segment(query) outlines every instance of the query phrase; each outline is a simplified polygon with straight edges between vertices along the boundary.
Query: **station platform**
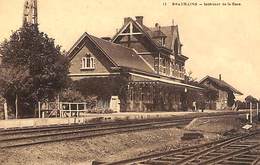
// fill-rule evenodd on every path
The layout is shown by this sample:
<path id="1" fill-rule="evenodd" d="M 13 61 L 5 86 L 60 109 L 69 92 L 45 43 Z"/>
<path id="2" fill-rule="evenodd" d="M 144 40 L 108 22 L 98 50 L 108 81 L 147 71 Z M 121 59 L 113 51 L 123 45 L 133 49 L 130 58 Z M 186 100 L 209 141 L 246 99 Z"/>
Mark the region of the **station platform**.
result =
<path id="1" fill-rule="evenodd" d="M 248 112 L 248 110 L 230 111 L 203 110 L 205 111 L 201 112 L 124 112 L 120 113 L 104 114 L 87 114 L 83 117 L 58 118 L 38 118 L 20 119 L 0 120 L 0 129 L 18 128 L 23 127 L 38 127 L 56 125 L 81 124 L 87 123 L 104 122 L 109 122 L 121 120 L 142 120 L 147 119 L 170 118 L 179 118 L 200 117 L 204 117 L 224 114 L 228 115 L 243 114 Z"/>

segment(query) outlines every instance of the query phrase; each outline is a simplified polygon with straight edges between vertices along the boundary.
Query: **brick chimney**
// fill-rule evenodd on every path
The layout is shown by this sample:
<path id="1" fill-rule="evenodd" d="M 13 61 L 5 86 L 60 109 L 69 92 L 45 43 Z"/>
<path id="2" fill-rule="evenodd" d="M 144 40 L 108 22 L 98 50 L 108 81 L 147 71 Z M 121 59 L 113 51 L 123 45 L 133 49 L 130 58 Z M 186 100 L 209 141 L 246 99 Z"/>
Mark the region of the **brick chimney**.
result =
<path id="1" fill-rule="evenodd" d="M 137 22 L 141 25 L 143 25 L 143 16 L 136 16 L 136 22 Z"/>
<path id="2" fill-rule="evenodd" d="M 220 73 L 219 75 L 219 79 L 221 82 L 222 78 L 222 75 Z"/>
<path id="3" fill-rule="evenodd" d="M 132 18 L 128 17 L 125 17 L 124 20 L 124 24 L 127 24 L 130 20 Z"/>

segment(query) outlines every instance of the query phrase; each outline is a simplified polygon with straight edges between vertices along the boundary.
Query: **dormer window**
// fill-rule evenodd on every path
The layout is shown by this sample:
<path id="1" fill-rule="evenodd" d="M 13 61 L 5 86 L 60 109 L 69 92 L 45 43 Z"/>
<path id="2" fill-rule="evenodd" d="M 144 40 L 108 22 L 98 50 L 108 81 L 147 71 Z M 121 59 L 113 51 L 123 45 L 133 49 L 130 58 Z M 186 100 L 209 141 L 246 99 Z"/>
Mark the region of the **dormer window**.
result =
<path id="1" fill-rule="evenodd" d="M 88 70 L 95 69 L 95 58 L 90 56 L 90 54 L 87 54 L 87 56 L 82 58 L 82 64 L 81 69 L 87 69 Z"/>

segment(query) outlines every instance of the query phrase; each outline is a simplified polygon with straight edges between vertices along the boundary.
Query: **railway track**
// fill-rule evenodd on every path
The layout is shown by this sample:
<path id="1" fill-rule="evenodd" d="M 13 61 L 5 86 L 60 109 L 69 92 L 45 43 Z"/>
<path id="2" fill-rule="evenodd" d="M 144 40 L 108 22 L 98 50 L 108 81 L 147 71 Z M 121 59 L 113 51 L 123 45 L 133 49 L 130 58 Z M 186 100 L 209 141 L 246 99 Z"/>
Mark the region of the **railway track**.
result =
<path id="1" fill-rule="evenodd" d="M 185 119 L 190 120 L 195 119 L 193 118 L 166 118 L 159 120 L 160 119 L 155 119 L 137 120 L 119 121 L 108 122 L 92 123 L 80 124 L 62 125 L 57 125 L 41 127 L 32 127 L 18 128 L 14 128 L 10 129 L 0 130 L 0 136 L 7 135 L 26 134 L 28 134 L 40 132 L 46 132 L 64 130 L 71 130 L 85 128 L 94 128 L 110 126 L 123 125 L 133 124 L 144 123 L 158 122 L 162 121 L 169 122 L 181 120 Z"/>
<path id="2" fill-rule="evenodd" d="M 128 164 L 157 165 L 208 165 L 212 164 L 217 165 L 260 165 L 260 130 L 236 137 L 234 137 L 200 145 L 177 149 L 166 152 L 154 154 L 116 162 L 106 163 L 93 162 L 93 164 L 112 165 Z"/>
<path id="3" fill-rule="evenodd" d="M 108 135 L 112 134 L 121 133 L 151 129 L 165 128 L 170 127 L 180 126 L 188 124 L 192 119 L 181 119 L 183 120 L 177 120 L 155 121 L 143 123 L 121 124 L 115 123 L 105 126 L 102 124 L 95 127 L 95 125 L 91 125 L 90 127 L 86 127 L 89 125 L 82 126 L 84 125 L 75 125 L 70 127 L 58 128 L 60 127 L 49 128 L 50 130 L 48 132 L 48 128 L 27 130 L 27 129 L 18 131 L 17 130 L 2 132 L 0 142 L 0 148 L 9 148 L 26 146 L 47 143 L 58 142 L 67 140 L 71 140 L 87 138 Z"/>
<path id="4" fill-rule="evenodd" d="M 127 121 L 107 122 L 103 123 L 83 124 L 66 125 L 58 126 L 54 126 L 34 128 L 26 128 L 16 129 L 0 130 L 0 148 L 6 148 L 19 147 L 39 144 L 57 142 L 68 140 L 72 140 L 79 139 L 88 138 L 107 135 L 135 131 L 140 131 L 150 129 L 154 129 L 171 127 L 182 126 L 186 125 L 195 118 L 198 116 L 193 116 L 195 117 L 190 117 L 186 118 L 180 117 L 160 119 L 151 119 L 130 121 L 132 120 Z M 216 114 L 210 115 L 211 117 L 218 116 L 224 116 L 235 115 L 228 113 L 224 113 L 220 114 Z"/>
<path id="5" fill-rule="evenodd" d="M 64 125 L 42 126 L 44 127 L 34 127 L 16 128 L 4 129 L 0 129 L 0 136 L 7 135 L 23 134 L 27 134 L 39 132 L 45 132 L 61 130 L 68 130 L 80 128 L 94 128 L 98 127 L 109 126 L 125 124 L 125 125 L 129 124 L 140 123 L 144 123 L 158 121 L 172 121 L 185 119 L 189 119 L 191 120 L 198 117 L 205 117 L 230 116 L 237 115 L 230 112 L 226 112 L 224 113 L 210 114 L 206 113 L 202 114 L 199 116 L 186 117 L 180 116 L 175 116 L 166 118 L 158 119 L 152 119 L 138 120 L 118 121 L 95 123 L 80 124 Z M 246 114 L 246 112 L 237 112 L 238 115 L 242 115 Z"/>

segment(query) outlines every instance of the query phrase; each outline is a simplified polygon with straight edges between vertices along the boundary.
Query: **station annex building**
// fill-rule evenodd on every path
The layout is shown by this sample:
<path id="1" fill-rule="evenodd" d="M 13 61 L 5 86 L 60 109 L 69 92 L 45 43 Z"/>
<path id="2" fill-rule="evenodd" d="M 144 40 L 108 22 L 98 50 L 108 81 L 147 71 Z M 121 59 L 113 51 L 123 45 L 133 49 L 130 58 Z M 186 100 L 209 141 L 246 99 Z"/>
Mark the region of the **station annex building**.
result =
<path id="1" fill-rule="evenodd" d="M 103 108 L 112 108 L 117 111 L 125 112 L 138 111 L 184 111 L 191 107 L 194 100 L 194 94 L 203 94 L 204 88 L 186 83 L 185 78 L 185 62 L 189 58 L 182 54 L 182 46 L 179 35 L 178 26 L 174 24 L 170 26 L 160 26 L 157 22 L 153 28 L 143 25 L 143 16 L 137 16 L 135 20 L 129 17 L 124 18 L 124 24 L 116 34 L 111 38 L 99 38 L 85 32 L 72 47 L 67 54 L 71 63 L 69 76 L 72 78 L 77 89 L 84 95 L 95 95 L 98 99 L 98 107 Z"/>

